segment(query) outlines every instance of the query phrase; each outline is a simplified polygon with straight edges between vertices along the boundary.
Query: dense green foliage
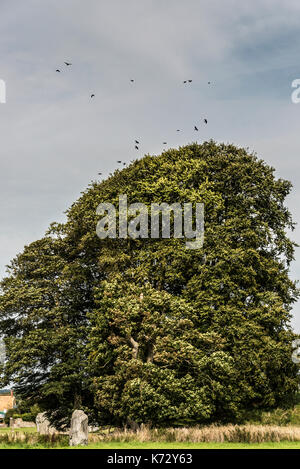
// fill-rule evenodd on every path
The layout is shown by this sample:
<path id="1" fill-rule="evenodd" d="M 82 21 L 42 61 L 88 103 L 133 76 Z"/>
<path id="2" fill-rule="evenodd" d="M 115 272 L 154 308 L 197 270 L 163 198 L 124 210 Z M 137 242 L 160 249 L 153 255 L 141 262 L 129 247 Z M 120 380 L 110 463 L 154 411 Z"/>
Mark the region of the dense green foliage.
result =
<path id="1" fill-rule="evenodd" d="M 45 237 L 27 247 L 11 264 L 8 277 L 1 283 L 0 314 L 0 333 L 5 339 L 7 359 L 2 371 L 3 383 L 13 382 L 19 395 L 47 409 L 53 421 L 65 423 L 73 408 L 83 408 L 101 424 L 148 423 L 167 425 L 240 420 L 247 409 L 270 408 L 292 402 L 298 387 L 297 368 L 291 361 L 291 343 L 294 337 L 289 325 L 291 307 L 298 293 L 294 283 L 289 279 L 289 266 L 294 254 L 294 246 L 285 233 L 287 229 L 293 229 L 293 222 L 284 201 L 291 188 L 289 181 L 275 179 L 274 170 L 242 148 L 208 142 L 201 145 L 194 144 L 175 150 L 170 150 L 157 157 L 147 156 L 99 184 L 94 183 L 69 210 L 66 225 L 53 225 Z M 111 202 L 117 207 L 119 194 L 128 194 L 128 203 L 141 202 L 146 203 L 205 202 L 205 240 L 202 250 L 186 250 L 184 239 L 98 239 L 95 227 L 99 219 L 96 209 L 100 202 Z"/>
<path id="2" fill-rule="evenodd" d="M 40 407 L 36 404 L 31 406 L 25 401 L 17 401 L 17 405 L 15 408 L 9 409 L 6 413 L 4 418 L 5 424 L 9 426 L 10 422 L 10 418 L 20 418 L 25 422 L 35 422 L 37 416 L 40 411 Z"/>
<path id="3" fill-rule="evenodd" d="M 0 364 L 4 362 L 5 360 L 5 346 L 4 342 L 0 339 Z"/>

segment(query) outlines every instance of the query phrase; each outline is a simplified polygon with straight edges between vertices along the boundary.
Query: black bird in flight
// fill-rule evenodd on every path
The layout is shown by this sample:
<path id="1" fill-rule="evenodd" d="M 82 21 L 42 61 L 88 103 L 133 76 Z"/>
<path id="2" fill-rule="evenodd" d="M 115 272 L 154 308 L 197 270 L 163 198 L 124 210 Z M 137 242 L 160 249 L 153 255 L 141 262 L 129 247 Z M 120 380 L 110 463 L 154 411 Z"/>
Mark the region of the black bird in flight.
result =
<path id="1" fill-rule="evenodd" d="M 180 132 L 180 129 L 177 129 L 177 132 Z"/>
<path id="2" fill-rule="evenodd" d="M 194 127 L 194 130 L 197 131 L 198 131 L 198 129 L 195 125 Z"/>
<path id="3" fill-rule="evenodd" d="M 135 149 L 138 150 L 139 150 L 139 148 L 136 144 L 135 146 Z"/>
<path id="4" fill-rule="evenodd" d="M 94 98 L 95 96 L 95 94 L 91 94 L 91 98 Z"/>
<path id="5" fill-rule="evenodd" d="M 209 80 L 208 84 L 210 85 L 211 83 Z"/>
<path id="6" fill-rule="evenodd" d="M 119 160 L 119 161 L 116 162 L 119 163 L 119 164 L 123 162 Z"/>
<path id="7" fill-rule="evenodd" d="M 56 72 L 60 73 L 61 72 L 58 68 L 56 71 Z"/>
<path id="8" fill-rule="evenodd" d="M 208 122 L 206 118 L 204 120 L 205 125 L 206 124 L 208 123 Z"/>
<path id="9" fill-rule="evenodd" d="M 73 63 L 65 62 L 64 62 L 66 66 L 71 66 L 72 64 Z"/>
<path id="10" fill-rule="evenodd" d="M 134 83 L 134 79 L 129 80 L 132 82 L 130 83 Z"/>
<path id="11" fill-rule="evenodd" d="M 139 144 L 139 141 L 135 140 L 135 143 L 138 144 Z"/>
<path id="12" fill-rule="evenodd" d="M 188 80 L 189 83 L 193 82 L 191 81 L 193 80 Z"/>
<path id="13" fill-rule="evenodd" d="M 101 171 L 99 174 L 98 172 L 98 175 L 102 175 Z"/>
<path id="14" fill-rule="evenodd" d="M 187 83 L 186 79 L 184 82 L 183 80 L 183 83 Z"/>
<path id="15" fill-rule="evenodd" d="M 163 145 L 166 145 L 167 143 L 168 142 L 163 142 Z"/>

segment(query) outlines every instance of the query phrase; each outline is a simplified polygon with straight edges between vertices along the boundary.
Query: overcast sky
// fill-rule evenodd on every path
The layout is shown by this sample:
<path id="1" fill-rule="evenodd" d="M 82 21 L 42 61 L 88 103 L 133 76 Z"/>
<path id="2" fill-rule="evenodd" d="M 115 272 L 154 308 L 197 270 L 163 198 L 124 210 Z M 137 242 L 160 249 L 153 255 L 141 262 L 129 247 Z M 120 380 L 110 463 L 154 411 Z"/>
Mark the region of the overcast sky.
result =
<path id="1" fill-rule="evenodd" d="M 159 154 L 163 148 L 162 142 L 167 141 L 169 147 L 177 147 L 197 140 L 201 142 L 210 138 L 248 147 L 276 169 L 277 176 L 291 180 L 295 188 L 287 201 L 296 222 L 300 222 L 299 188 L 300 184 L 300 105 L 291 103 L 292 81 L 300 76 L 300 2 L 296 0 L 254 0 L 247 2 L 235 0 L 12 0 L 0 0 L 0 76 L 7 84 L 7 104 L 0 104 L 0 189 L 1 193 L 0 276 L 4 276 L 6 264 L 27 244 L 41 237 L 51 222 L 64 220 L 64 212 L 101 170 L 105 177 L 117 167 L 116 160 L 129 161 L 146 153 Z M 300 278 L 300 253 L 298 249 L 292 271 L 293 278 Z M 294 327 L 300 331 L 299 303 L 294 309 Z M 141 141 L 140 152 L 135 152 L 133 142 L 135 138 Z M 291 236 L 300 243 L 299 228 Z M 184 79 L 194 79 L 188 87 L 181 84 Z M 72 61 L 72 67 L 65 67 L 63 61 Z M 201 124 L 205 116 L 208 120 L 208 126 Z M 195 123 L 199 128 L 197 135 L 193 130 Z"/>

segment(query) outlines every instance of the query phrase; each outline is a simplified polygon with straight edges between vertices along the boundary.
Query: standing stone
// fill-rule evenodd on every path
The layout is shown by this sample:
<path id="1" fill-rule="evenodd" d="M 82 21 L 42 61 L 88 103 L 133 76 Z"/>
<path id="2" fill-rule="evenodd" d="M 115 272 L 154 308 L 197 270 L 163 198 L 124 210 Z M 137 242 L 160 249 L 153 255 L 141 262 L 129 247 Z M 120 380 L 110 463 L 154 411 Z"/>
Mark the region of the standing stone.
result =
<path id="1" fill-rule="evenodd" d="M 57 433 L 57 430 L 53 427 L 51 426 L 49 421 L 46 416 L 46 415 L 45 411 L 44 413 L 39 413 L 36 418 L 36 420 L 37 432 L 41 435 L 51 435 Z"/>
<path id="2" fill-rule="evenodd" d="M 16 418 L 14 422 L 14 428 L 22 428 L 22 424 L 23 422 L 22 418 Z"/>
<path id="3" fill-rule="evenodd" d="M 69 445 L 72 446 L 82 445 L 83 446 L 88 445 L 88 416 L 81 410 L 75 410 L 72 415 L 70 431 L 69 436 Z"/>
<path id="4" fill-rule="evenodd" d="M 23 421 L 23 419 L 21 418 L 15 418 L 17 419 L 12 419 L 12 423 L 9 425 L 13 428 L 35 428 L 36 426 L 37 425 L 33 422 L 27 421 Z"/>

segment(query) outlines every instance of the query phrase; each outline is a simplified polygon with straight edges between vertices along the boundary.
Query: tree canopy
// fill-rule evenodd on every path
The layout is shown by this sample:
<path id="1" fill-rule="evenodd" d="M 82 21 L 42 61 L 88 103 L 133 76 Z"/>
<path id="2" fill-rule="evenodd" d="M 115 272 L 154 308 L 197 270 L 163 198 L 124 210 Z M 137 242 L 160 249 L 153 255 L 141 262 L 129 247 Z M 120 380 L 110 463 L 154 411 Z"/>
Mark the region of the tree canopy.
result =
<path id="1" fill-rule="evenodd" d="M 0 364 L 2 364 L 5 360 L 5 345 L 3 341 L 1 339 L 0 342 Z"/>
<path id="2" fill-rule="evenodd" d="M 211 141 L 168 150 L 159 156 L 146 156 L 100 183 L 93 183 L 68 210 L 66 224 L 53 224 L 44 238 L 29 245 L 13 260 L 1 285 L 0 308 L 0 336 L 5 337 L 6 361 L 2 369 L 2 384 L 12 382 L 19 395 L 43 407 L 57 425 L 67 423 L 73 408 L 82 408 L 100 424 L 152 423 L 156 425 L 170 425 L 239 420 L 247 409 L 267 408 L 291 403 L 298 387 L 297 367 L 291 360 L 293 333 L 290 326 L 291 308 L 298 295 L 296 285 L 289 277 L 289 268 L 294 256 L 294 245 L 285 232 L 295 226 L 284 201 L 291 189 L 291 183 L 275 177 L 273 168 L 244 149 Z M 205 237 L 203 247 L 197 250 L 187 250 L 183 239 L 99 239 L 95 231 L 99 217 L 95 211 L 101 202 L 110 202 L 117 207 L 119 194 L 126 194 L 130 203 L 205 203 Z"/>

